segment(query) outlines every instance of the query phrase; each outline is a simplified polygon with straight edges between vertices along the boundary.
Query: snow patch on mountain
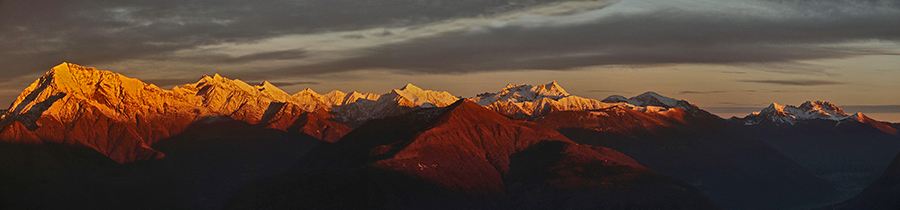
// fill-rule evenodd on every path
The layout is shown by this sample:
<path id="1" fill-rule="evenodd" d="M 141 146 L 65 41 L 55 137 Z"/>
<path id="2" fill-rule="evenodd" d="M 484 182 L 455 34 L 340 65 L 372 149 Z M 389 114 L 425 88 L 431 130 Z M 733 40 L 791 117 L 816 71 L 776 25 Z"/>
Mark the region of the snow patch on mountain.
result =
<path id="1" fill-rule="evenodd" d="M 109 156 L 120 163 L 162 157 L 162 154 L 149 147 L 159 140 L 179 133 L 192 123 L 202 123 L 208 120 L 229 118 L 281 130 L 302 126 L 303 132 L 316 133 L 316 129 L 345 130 L 339 124 L 358 126 L 370 120 L 403 114 L 425 108 L 447 107 L 460 99 L 448 92 L 426 90 L 410 84 L 383 94 L 333 91 L 323 95 L 308 88 L 291 95 L 266 81 L 253 85 L 237 79 L 229 79 L 217 74 L 200 78 L 197 82 L 167 90 L 116 73 L 64 63 L 52 69 L 22 92 L 9 109 L 0 116 L 0 135 L 32 138 L 28 142 L 79 142 Z M 559 111 L 596 110 L 613 107 L 620 107 L 645 112 L 668 113 L 677 108 L 697 108 L 682 100 L 676 100 L 650 92 L 628 99 L 621 96 L 611 96 L 612 104 L 572 95 L 555 82 L 539 85 L 508 85 L 497 93 L 485 93 L 469 99 L 484 107 L 507 116 L 528 119 Z M 338 133 L 320 135 L 334 141 Z M 133 150 L 122 150 L 122 145 Z"/>
<path id="2" fill-rule="evenodd" d="M 612 95 L 602 100 L 602 102 L 609 103 L 623 103 L 631 105 L 636 110 L 641 111 L 662 112 L 674 108 L 680 108 L 692 115 L 698 117 L 708 117 L 715 116 L 693 104 L 690 103 L 684 100 L 680 100 L 664 96 L 654 92 L 650 91 L 628 99 L 620 95 Z"/>
<path id="3" fill-rule="evenodd" d="M 554 81 L 550 83 L 534 86 L 525 84 L 517 85 L 513 85 L 509 84 L 499 92 L 495 93 L 483 93 L 471 99 L 481 106 L 488 106 L 501 101 L 514 103 L 538 101 L 544 98 L 549 98 L 554 100 L 558 100 L 570 96 L 567 92 Z"/>
<path id="4" fill-rule="evenodd" d="M 369 120 L 398 115 L 424 108 L 444 107 L 449 105 L 460 99 L 447 92 L 441 91 L 424 90 L 412 84 L 408 84 L 398 89 L 393 89 L 387 93 L 381 94 L 353 92 L 346 93 L 336 90 L 324 95 L 320 95 L 310 89 L 306 89 L 293 95 L 293 99 L 301 103 L 307 104 L 303 108 L 313 108 L 320 107 L 332 113 L 337 121 L 345 124 L 357 126 Z"/>
<path id="5" fill-rule="evenodd" d="M 601 101 L 590 99 L 568 94 L 559 84 L 554 81 L 550 83 L 537 86 L 524 84 L 520 85 L 508 85 L 500 91 L 495 93 L 483 93 L 469 99 L 491 110 L 509 116 L 524 119 L 529 119 L 558 111 L 572 111 L 595 110 L 613 107 L 620 107 L 642 112 L 649 112 L 661 114 L 666 114 L 675 108 L 680 108 L 693 115 L 705 117 L 715 116 L 686 101 L 666 97 L 653 92 L 648 92 L 632 98 L 626 98 L 620 95 L 612 95 Z"/>
<path id="6" fill-rule="evenodd" d="M 484 93 L 469 99 L 493 111 L 509 116 L 527 119 L 557 111 L 582 110 L 590 110 L 606 108 L 613 106 L 618 106 L 615 104 L 605 103 L 595 100 L 572 95 L 568 93 L 557 83 L 554 81 L 550 83 L 534 86 L 525 84 L 517 85 L 508 85 L 500 91 L 496 93 Z"/>

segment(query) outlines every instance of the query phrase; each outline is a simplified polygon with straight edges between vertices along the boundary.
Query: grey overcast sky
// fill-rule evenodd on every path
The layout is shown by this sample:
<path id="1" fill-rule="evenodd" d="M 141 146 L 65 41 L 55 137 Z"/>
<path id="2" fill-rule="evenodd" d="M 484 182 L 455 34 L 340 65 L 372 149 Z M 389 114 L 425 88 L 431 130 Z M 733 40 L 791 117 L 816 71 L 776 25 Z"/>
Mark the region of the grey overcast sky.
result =
<path id="1" fill-rule="evenodd" d="M 167 88 L 197 81 L 202 75 L 218 74 L 247 81 L 271 81 L 290 93 L 309 87 L 320 92 L 338 90 L 382 93 L 410 82 L 427 89 L 444 90 L 467 98 L 484 91 L 497 91 L 508 83 L 542 84 L 555 80 L 573 94 L 598 99 L 614 94 L 632 96 L 649 90 L 707 107 L 764 107 L 772 102 L 797 105 L 808 100 L 826 100 L 845 106 L 900 105 L 900 25 L 900 0 L 671 0 L 571 1 L 557 0 L 340 0 L 206 1 L 165 0 L 143 1 L 89 0 L 73 1 L 0 1 L 0 104 L 10 104 L 23 89 L 52 67 L 64 61 L 116 72 Z M 900 114 L 883 111 L 869 115 L 877 119 L 900 122 Z"/>

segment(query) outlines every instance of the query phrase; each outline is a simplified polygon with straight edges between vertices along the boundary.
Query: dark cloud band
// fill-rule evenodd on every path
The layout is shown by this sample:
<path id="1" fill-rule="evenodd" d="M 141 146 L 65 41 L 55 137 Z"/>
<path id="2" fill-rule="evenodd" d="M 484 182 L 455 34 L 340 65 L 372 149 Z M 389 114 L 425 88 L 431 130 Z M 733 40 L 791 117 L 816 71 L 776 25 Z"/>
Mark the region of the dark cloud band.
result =
<path id="1" fill-rule="evenodd" d="M 720 93 L 724 93 L 728 91 L 680 91 L 679 94 L 709 94 Z"/>
<path id="2" fill-rule="evenodd" d="M 172 0 L 140 1 L 87 0 L 83 1 L 38 0 L 34 1 L 4 1 L 0 7 L 0 49 L 17 49 L 0 51 L 0 61 L 5 67 L 2 74 L 12 77 L 42 71 L 49 67 L 64 61 L 89 65 L 155 56 L 200 46 L 227 43 L 249 43 L 263 39 L 293 34 L 308 34 L 330 31 L 353 30 L 380 27 L 389 27 L 419 25 L 463 17 L 473 17 L 505 12 L 560 1 L 556 0 L 495 0 L 477 1 L 399 0 L 381 1 L 373 0 L 286 1 L 251 2 L 234 0 L 214 1 L 176 1 Z M 258 57 L 243 57 L 232 62 L 246 62 Z M 279 54 L 289 56 L 302 56 L 302 54 Z"/>
<path id="3" fill-rule="evenodd" d="M 738 80 L 741 82 L 759 83 L 770 84 L 784 85 L 801 86 L 810 86 L 831 85 L 835 85 L 846 84 L 842 82 L 823 80 Z"/>
<path id="4" fill-rule="evenodd" d="M 741 8 L 708 8 L 706 12 L 681 8 L 662 8 L 644 13 L 631 14 L 612 12 L 607 16 L 583 23 L 535 26 L 512 22 L 502 26 L 480 28 L 477 33 L 450 32 L 437 36 L 423 38 L 362 50 L 363 56 L 326 63 L 298 66 L 284 71 L 289 74 L 300 74 L 382 68 L 438 74 L 527 69 L 563 70 L 589 66 L 619 64 L 670 64 L 693 63 L 738 65 L 764 63 L 793 63 L 807 60 L 845 58 L 867 55 L 898 55 L 892 49 L 864 46 L 845 45 L 850 42 L 877 40 L 900 42 L 900 18 L 900 9 L 882 6 L 878 1 L 859 2 L 853 1 L 835 1 L 829 4 L 799 4 L 788 1 L 778 3 L 768 2 L 768 8 L 758 9 L 761 13 L 767 12 L 777 16 L 749 13 Z M 705 5 L 695 2 L 699 8 Z"/>

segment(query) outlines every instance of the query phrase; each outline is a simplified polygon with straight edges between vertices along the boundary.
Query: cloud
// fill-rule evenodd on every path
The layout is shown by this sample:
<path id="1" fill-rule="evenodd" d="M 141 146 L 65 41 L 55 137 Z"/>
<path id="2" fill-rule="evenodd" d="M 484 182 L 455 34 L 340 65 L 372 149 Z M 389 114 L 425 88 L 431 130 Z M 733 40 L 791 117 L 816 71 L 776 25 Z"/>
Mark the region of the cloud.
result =
<path id="1" fill-rule="evenodd" d="M 724 93 L 729 91 L 681 91 L 677 94 L 707 94 L 720 93 Z"/>
<path id="2" fill-rule="evenodd" d="M 365 36 L 357 34 L 352 34 L 354 35 L 348 35 L 342 36 L 343 38 L 350 39 L 361 39 L 365 38 Z"/>
<path id="3" fill-rule="evenodd" d="M 217 65 L 220 64 L 242 64 L 260 61 L 269 61 L 300 60 L 308 57 L 309 55 L 308 51 L 300 49 L 291 49 L 289 50 L 265 51 L 236 56 L 233 56 L 222 53 L 212 53 L 183 55 L 159 55 L 147 57 L 146 59 L 155 62 L 169 62 L 174 61 L 187 62 L 197 64 Z"/>
<path id="4" fill-rule="evenodd" d="M 98 67 L 135 60 L 165 66 L 156 69 L 186 69 L 180 71 L 243 71 L 253 80 L 370 69 L 393 69 L 393 73 L 416 74 L 451 74 L 511 70 L 562 70 L 601 65 L 657 65 L 690 63 L 742 65 L 758 68 L 758 64 L 787 63 L 819 59 L 844 58 L 866 55 L 897 55 L 895 48 L 877 46 L 895 46 L 900 39 L 900 2 L 885 0 L 857 1 L 825 0 L 821 1 L 761 0 L 736 1 L 676 0 L 661 2 L 649 0 L 589 1 L 590 7 L 565 6 L 576 1 L 554 0 L 509 0 L 463 1 L 417 0 L 363 1 L 356 0 L 247 2 L 234 0 L 216 1 L 123 1 L 95 0 L 77 1 L 45 0 L 6 2 L 0 9 L 0 48 L 17 50 L 0 51 L 1 72 L 7 79 L 42 71 L 63 61 Z M 299 35 L 312 36 L 346 31 L 350 35 L 333 37 L 344 42 L 334 43 L 328 40 L 280 49 L 266 48 L 235 52 L 205 48 L 224 45 L 245 46 L 280 38 Z M 278 64 L 249 66 L 257 61 L 271 61 Z M 783 73 L 798 72 L 797 68 L 770 70 Z M 368 39 L 392 39 L 388 42 L 371 43 Z M 178 53 L 193 50 L 197 54 L 187 55 Z M 233 64 L 229 66 L 212 66 L 216 63 Z M 314 49 L 313 45 L 332 48 Z"/>
<path id="5" fill-rule="evenodd" d="M 728 105 L 733 106 L 753 107 L 757 109 L 756 107 L 769 105 L 768 104 L 754 103 L 744 103 L 726 102 L 718 102 L 718 104 Z"/>
<path id="6" fill-rule="evenodd" d="M 279 51 L 256 53 L 251 54 L 230 58 L 221 59 L 220 62 L 233 63 L 242 63 L 255 61 L 276 60 L 295 60 L 304 58 L 308 56 L 306 51 L 300 50 L 283 50 Z"/>
<path id="7" fill-rule="evenodd" d="M 563 70 L 588 66 L 628 64 L 635 65 L 699 63 L 708 64 L 745 65 L 772 63 L 789 64 L 807 60 L 848 58 L 865 55 L 897 55 L 891 47 L 878 47 L 884 44 L 864 44 L 874 39 L 894 43 L 900 41 L 900 18 L 900 8 L 895 7 L 891 1 L 829 1 L 824 3 L 784 1 L 750 1 L 745 4 L 707 4 L 703 1 L 674 1 L 641 8 L 647 1 L 633 0 L 596 10 L 563 17 L 524 17 L 479 27 L 364 49 L 358 57 L 317 64 L 295 66 L 288 72 L 297 74 L 365 69 L 394 69 L 424 73 L 447 74 L 492 71 L 529 69 Z M 789 72 L 798 70 L 776 68 L 772 71 Z"/>
<path id="8" fill-rule="evenodd" d="M 615 92 L 620 92 L 622 91 L 606 90 L 587 90 L 589 91 L 585 91 L 588 92 L 604 93 Z"/>
<path id="9" fill-rule="evenodd" d="M 30 1 L 3 2 L 0 10 L 0 49 L 15 49 L 0 52 L 0 61 L 5 67 L 2 73 L 6 76 L 19 76 L 36 71 L 43 71 L 63 61 L 92 65 L 154 56 L 197 47 L 225 43 L 251 43 L 270 38 L 294 34 L 312 34 L 328 31 L 344 31 L 382 27 L 405 27 L 445 21 L 459 18 L 485 16 L 558 2 L 554 0 L 512 0 L 464 1 L 418 0 L 365 1 L 351 0 L 311 1 L 279 1 L 251 2 L 234 0 L 212 1 L 178 1 L 172 0 L 138 1 L 87 0 L 83 1 L 40 0 Z M 383 31 L 382 36 L 391 35 L 390 31 Z"/>
<path id="10" fill-rule="evenodd" d="M 737 80 L 743 82 L 757 83 L 772 84 L 782 85 L 803 86 L 814 86 L 829 85 L 833 85 L 846 84 L 842 82 L 823 80 Z"/>

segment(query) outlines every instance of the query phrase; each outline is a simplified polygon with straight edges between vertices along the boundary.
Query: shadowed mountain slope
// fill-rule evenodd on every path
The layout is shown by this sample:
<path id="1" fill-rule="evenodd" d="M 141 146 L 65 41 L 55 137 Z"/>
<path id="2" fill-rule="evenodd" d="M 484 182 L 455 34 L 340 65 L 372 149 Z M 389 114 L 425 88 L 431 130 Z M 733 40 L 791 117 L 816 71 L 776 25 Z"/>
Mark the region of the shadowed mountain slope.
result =
<path id="1" fill-rule="evenodd" d="M 540 209 L 575 208 L 610 209 L 714 209 L 711 203 L 690 186 L 658 174 L 622 154 L 607 148 L 577 145 L 552 129 L 528 122 L 509 119 L 467 100 L 461 100 L 445 108 L 426 109 L 380 120 L 371 121 L 356 129 L 334 144 L 322 144 L 306 155 L 306 161 L 295 170 L 249 185 L 228 202 L 232 208 L 425 208 L 454 209 L 464 208 L 485 209 L 529 208 Z"/>
<path id="2" fill-rule="evenodd" d="M 746 137 L 746 133 L 739 128 L 729 127 L 727 122 L 702 110 L 687 112 L 681 106 L 697 108 L 683 100 L 665 100 L 650 96 L 651 102 L 640 102 L 641 97 L 630 98 L 630 103 L 663 105 L 668 107 L 647 106 L 657 111 L 642 111 L 620 106 L 588 111 L 568 111 L 552 113 L 535 119 L 536 123 L 555 128 L 575 142 L 612 148 L 633 158 L 651 169 L 686 182 L 697 188 L 724 209 L 778 209 L 807 208 L 832 202 L 838 192 L 829 183 L 813 174 L 761 141 Z"/>
<path id="3" fill-rule="evenodd" d="M 734 127 L 741 127 L 748 131 L 748 136 L 765 142 L 774 148 L 812 171 L 817 175 L 835 184 L 842 194 L 836 201 L 846 200 L 857 194 L 876 180 L 886 169 L 895 155 L 900 151 L 900 135 L 897 135 L 897 129 L 888 124 L 872 119 L 861 113 L 847 114 L 840 107 L 825 101 L 808 101 L 799 106 L 773 104 L 759 111 L 742 118 L 729 118 Z"/>
<path id="4" fill-rule="evenodd" d="M 900 155 L 897 155 L 881 176 L 857 195 L 847 201 L 823 208 L 821 209 L 900 209 Z"/>
<path id="5" fill-rule="evenodd" d="M 241 186 L 288 170 L 297 165 L 302 155 L 321 141 L 299 132 L 290 133 L 230 119 L 219 119 L 211 123 L 196 123 L 189 126 L 180 134 L 160 140 L 152 149 L 168 154 L 165 158 L 120 164 L 91 148 L 49 143 L 34 145 L 0 143 L 0 208 L 5 209 L 221 209 L 228 198 Z"/>

